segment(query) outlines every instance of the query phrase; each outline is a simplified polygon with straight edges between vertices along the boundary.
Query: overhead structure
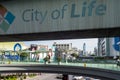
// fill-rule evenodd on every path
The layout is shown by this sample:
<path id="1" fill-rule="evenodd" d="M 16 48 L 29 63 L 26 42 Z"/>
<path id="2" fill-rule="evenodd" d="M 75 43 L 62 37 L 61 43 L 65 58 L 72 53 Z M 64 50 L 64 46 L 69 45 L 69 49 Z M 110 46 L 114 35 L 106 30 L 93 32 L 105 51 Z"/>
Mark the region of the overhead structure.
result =
<path id="1" fill-rule="evenodd" d="M 119 31 L 120 31 L 120 5 L 120 0 L 50 0 L 52 1 L 46 0 L 30 0 L 28 3 L 28 0 L 13 0 L 9 1 L 2 1 L 0 4 L 0 41 L 8 41 L 8 40 L 12 41 L 31 40 L 44 40 L 49 39 L 47 40 L 54 39 L 61 39 L 80 38 L 107 37 L 111 36 L 111 37 L 120 35 Z"/>
<path id="2" fill-rule="evenodd" d="M 17 73 L 21 72 L 25 73 L 28 72 L 37 73 L 41 72 L 46 73 L 55 73 L 62 74 L 77 75 L 82 76 L 80 75 L 87 76 L 97 78 L 98 78 L 102 80 L 119 80 L 120 78 L 120 71 L 112 70 L 104 69 L 96 68 L 84 67 L 76 66 L 60 65 L 48 65 L 32 64 L 16 64 L 18 65 L 14 64 L 8 64 L 10 65 L 5 64 L 7 65 L 0 65 L 0 72 L 5 73 L 14 72 L 12 73 Z"/>

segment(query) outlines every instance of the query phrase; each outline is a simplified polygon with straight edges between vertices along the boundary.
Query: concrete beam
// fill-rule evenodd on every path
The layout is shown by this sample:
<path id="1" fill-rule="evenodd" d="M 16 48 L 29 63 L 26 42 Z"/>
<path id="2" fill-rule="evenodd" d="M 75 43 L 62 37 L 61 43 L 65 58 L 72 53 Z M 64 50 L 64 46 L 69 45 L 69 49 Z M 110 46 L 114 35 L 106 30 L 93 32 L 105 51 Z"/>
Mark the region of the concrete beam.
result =
<path id="1" fill-rule="evenodd" d="M 82 30 L 69 31 L 65 31 L 51 32 L 37 33 L 20 34 L 16 34 L 4 35 L 0 35 L 0 42 L 13 41 L 26 41 L 41 40 L 51 40 L 66 39 L 75 39 L 90 38 L 94 38 L 107 37 L 111 37 L 120 36 L 119 30 L 120 32 L 120 27 L 117 28 L 113 28 L 103 29 L 96 29 Z"/>

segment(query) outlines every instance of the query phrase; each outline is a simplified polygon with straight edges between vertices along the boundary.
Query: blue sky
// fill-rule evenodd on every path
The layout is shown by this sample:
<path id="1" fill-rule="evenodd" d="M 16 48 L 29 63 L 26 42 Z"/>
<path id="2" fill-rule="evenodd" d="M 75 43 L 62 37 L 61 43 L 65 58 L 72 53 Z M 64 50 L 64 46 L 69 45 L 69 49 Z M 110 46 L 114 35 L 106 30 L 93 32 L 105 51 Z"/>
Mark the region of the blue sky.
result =
<path id="1" fill-rule="evenodd" d="M 53 43 L 55 42 L 59 44 L 63 44 L 66 43 L 64 44 L 68 43 L 66 44 L 72 43 L 72 47 L 76 47 L 81 50 L 83 50 L 83 44 L 86 43 L 86 51 L 92 51 L 93 52 L 94 51 L 94 47 L 97 47 L 98 39 L 96 38 L 90 38 L 88 39 L 73 39 L 59 40 L 51 40 L 37 41 L 27 41 L 24 43 L 28 46 L 30 46 L 30 44 L 44 45 L 48 45 L 49 48 L 51 48 Z"/>

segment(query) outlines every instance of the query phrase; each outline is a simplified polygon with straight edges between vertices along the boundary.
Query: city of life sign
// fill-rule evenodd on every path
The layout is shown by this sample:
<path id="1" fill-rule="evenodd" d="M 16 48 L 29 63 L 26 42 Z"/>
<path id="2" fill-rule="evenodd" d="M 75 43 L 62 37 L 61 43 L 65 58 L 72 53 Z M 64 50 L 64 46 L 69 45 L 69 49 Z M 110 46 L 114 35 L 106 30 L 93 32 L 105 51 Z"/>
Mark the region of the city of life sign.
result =
<path id="1" fill-rule="evenodd" d="M 13 34 L 33 33 L 42 32 L 46 32 L 65 31 L 77 30 L 94 29 L 109 28 L 120 27 L 120 5 L 120 0 L 29 0 L 31 1 L 25 0 L 11 0 L 13 1 L 4 2 L 0 3 L 0 35 Z"/>

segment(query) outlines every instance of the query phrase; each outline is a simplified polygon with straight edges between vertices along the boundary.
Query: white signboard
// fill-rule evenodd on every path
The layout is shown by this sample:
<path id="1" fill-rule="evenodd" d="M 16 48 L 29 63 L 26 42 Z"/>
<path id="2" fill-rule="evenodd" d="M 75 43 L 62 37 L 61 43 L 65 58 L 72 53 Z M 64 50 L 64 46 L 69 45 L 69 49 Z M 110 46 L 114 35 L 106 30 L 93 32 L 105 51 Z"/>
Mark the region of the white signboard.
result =
<path id="1" fill-rule="evenodd" d="M 45 32 L 64 31 L 79 30 L 92 29 L 107 28 L 120 27 L 120 0 L 11 0 L 13 1 L 9 1 L 0 3 L 0 35 L 13 34 L 30 33 Z"/>

